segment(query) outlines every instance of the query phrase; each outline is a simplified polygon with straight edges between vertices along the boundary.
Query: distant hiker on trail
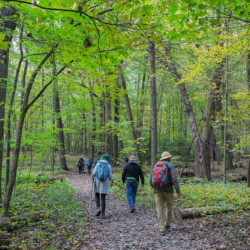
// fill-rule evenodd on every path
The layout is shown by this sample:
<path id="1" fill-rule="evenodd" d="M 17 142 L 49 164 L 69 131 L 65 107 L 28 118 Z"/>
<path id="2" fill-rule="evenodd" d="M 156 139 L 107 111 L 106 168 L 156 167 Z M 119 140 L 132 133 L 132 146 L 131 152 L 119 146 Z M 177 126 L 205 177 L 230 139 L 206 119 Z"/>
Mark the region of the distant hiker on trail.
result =
<path id="1" fill-rule="evenodd" d="M 97 210 L 96 216 L 102 216 L 102 218 L 105 218 L 106 198 L 106 194 L 110 193 L 109 192 L 109 183 L 112 179 L 112 174 L 111 167 L 109 164 L 109 156 L 108 154 L 104 154 L 101 158 L 99 162 L 96 164 L 92 174 L 92 176 L 94 183 L 94 187 L 95 199 Z M 101 208 L 100 205 L 100 197 L 101 199 Z"/>
<path id="2" fill-rule="evenodd" d="M 92 158 L 89 158 L 86 165 L 87 166 L 88 174 L 91 175 L 91 169 L 93 162 Z"/>
<path id="3" fill-rule="evenodd" d="M 136 157 L 133 155 L 132 154 L 129 161 L 125 166 L 122 173 L 122 180 L 123 184 L 124 184 L 126 180 L 126 186 L 127 198 L 130 209 L 130 211 L 132 214 L 135 210 L 135 203 L 137 191 L 139 183 L 139 177 L 140 177 L 142 185 L 143 188 L 144 186 L 144 178 L 143 173 L 139 164 L 136 163 Z"/>
<path id="4" fill-rule="evenodd" d="M 163 152 L 161 155 L 161 159 L 154 166 L 150 179 L 150 185 L 154 188 L 156 207 L 157 213 L 160 232 L 164 236 L 166 232 L 170 231 L 170 225 L 172 218 L 173 196 L 173 184 L 177 194 L 177 198 L 181 197 L 180 196 L 180 190 L 176 175 L 175 167 L 174 164 L 170 163 L 171 159 L 171 154 L 168 152 Z"/>
<path id="5" fill-rule="evenodd" d="M 78 162 L 77 166 L 78 166 L 79 171 L 79 175 L 81 175 L 81 174 L 84 170 L 84 164 L 85 160 L 84 155 L 82 155 Z"/>

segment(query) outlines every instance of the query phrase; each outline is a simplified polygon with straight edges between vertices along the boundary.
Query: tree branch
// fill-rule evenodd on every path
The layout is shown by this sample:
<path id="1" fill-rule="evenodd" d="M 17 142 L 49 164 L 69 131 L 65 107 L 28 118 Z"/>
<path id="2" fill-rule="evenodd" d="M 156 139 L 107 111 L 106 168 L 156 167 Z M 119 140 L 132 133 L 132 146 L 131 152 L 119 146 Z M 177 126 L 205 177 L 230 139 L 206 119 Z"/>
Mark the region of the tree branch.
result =
<path id="1" fill-rule="evenodd" d="M 73 62 L 73 60 L 71 61 L 66 65 L 59 70 L 54 76 L 41 90 L 26 107 L 27 111 L 36 101 L 43 93 L 50 84 L 51 86 L 51 83 L 55 80 L 57 76 L 65 70 L 67 66 Z"/>
<path id="2" fill-rule="evenodd" d="M 57 11 L 70 12 L 82 14 L 89 18 L 90 19 L 95 20 L 106 25 L 108 25 L 113 26 L 126 28 L 131 29 L 136 29 L 134 28 L 128 27 L 125 25 L 130 25 L 130 23 L 119 24 L 107 22 L 95 17 L 89 15 L 85 12 L 80 10 L 67 9 L 53 8 L 42 6 L 38 4 L 30 2 L 19 0 L 4 0 L 2 1 L 9 2 L 14 2 L 21 3 L 34 6 L 45 10 Z"/>

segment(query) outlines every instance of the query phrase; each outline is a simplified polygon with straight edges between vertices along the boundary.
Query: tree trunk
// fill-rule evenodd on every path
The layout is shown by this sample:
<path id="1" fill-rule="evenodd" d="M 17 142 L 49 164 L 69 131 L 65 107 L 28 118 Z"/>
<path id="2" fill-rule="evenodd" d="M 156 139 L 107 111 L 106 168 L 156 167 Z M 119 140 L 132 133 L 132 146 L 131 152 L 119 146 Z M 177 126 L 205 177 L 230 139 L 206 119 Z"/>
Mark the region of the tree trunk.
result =
<path id="1" fill-rule="evenodd" d="M 23 31 L 23 26 L 21 26 L 20 33 L 19 41 L 20 57 L 19 61 L 17 66 L 16 73 L 14 81 L 13 90 L 11 94 L 9 105 L 8 115 L 7 122 L 7 132 L 6 139 L 7 143 L 6 161 L 6 181 L 5 185 L 8 186 L 10 167 L 10 154 L 11 146 L 10 148 L 11 140 L 11 123 L 12 109 L 14 102 L 15 95 L 17 86 L 18 78 L 21 66 L 23 59 L 22 39 Z"/>
<path id="2" fill-rule="evenodd" d="M 188 118 L 190 127 L 192 134 L 195 146 L 195 175 L 201 177 L 203 176 L 202 167 L 203 163 L 203 159 L 201 137 L 199 133 L 198 127 L 197 124 L 191 103 L 184 83 L 178 84 L 181 79 L 181 75 L 178 73 L 177 68 L 170 54 L 171 47 L 166 47 L 167 63 L 167 67 L 170 72 L 172 75 L 179 89 L 184 106 L 184 111 L 186 114 Z"/>
<path id="3" fill-rule="evenodd" d="M 139 159 L 140 164 L 142 161 L 139 149 L 139 146 L 137 142 L 137 135 L 136 130 L 134 125 L 133 116 L 130 104 L 129 98 L 127 92 L 125 79 L 123 73 L 118 68 L 118 72 L 120 79 L 122 88 L 124 92 L 124 99 L 127 111 L 128 119 L 130 123 L 131 132 L 134 143 L 135 152 L 137 159 Z"/>
<path id="4" fill-rule="evenodd" d="M 107 118 L 105 126 L 105 152 L 110 155 L 111 159 L 112 157 L 112 136 L 111 127 L 109 124 L 107 127 L 107 123 L 111 122 L 112 118 L 111 100 L 111 98 L 110 93 L 108 87 L 106 90 L 106 96 L 105 100 L 106 104 L 106 110 Z"/>
<path id="5" fill-rule="evenodd" d="M 54 87 L 53 91 L 54 97 L 54 111 L 56 116 L 58 133 L 59 152 L 59 156 L 60 168 L 67 171 L 69 170 L 67 166 L 66 160 L 65 149 L 65 142 L 64 137 L 63 124 L 61 114 L 60 101 L 59 97 L 59 93 L 57 84 L 57 80 L 55 80 L 54 83 Z M 52 63 L 53 67 L 53 74 L 55 77 L 57 73 L 55 60 L 54 53 L 53 55 Z"/>
<path id="6" fill-rule="evenodd" d="M 115 126 L 113 138 L 113 156 L 114 161 L 113 163 L 115 167 L 117 165 L 118 155 L 119 144 L 118 143 L 118 134 L 117 127 L 119 123 L 119 111 L 120 101 L 119 92 L 120 88 L 119 79 L 116 79 L 116 88 L 115 92 L 114 107 L 114 122 L 116 126 Z"/>
<path id="7" fill-rule="evenodd" d="M 248 96 L 250 96 L 250 50 L 248 50 L 248 52 L 246 62 L 246 69 L 247 73 L 246 75 L 246 79 L 248 90 Z M 248 163 L 248 167 L 247 182 L 247 186 L 250 187 L 250 160 Z M 248 119 L 248 131 L 250 131 L 250 116 Z M 250 109 L 250 104 L 249 106 L 249 111 Z"/>
<path id="8" fill-rule="evenodd" d="M 143 119 L 145 103 L 145 86 L 146 74 L 146 70 L 144 70 L 143 77 L 142 77 L 141 94 L 139 100 L 140 100 L 139 103 L 139 110 L 137 122 L 137 138 L 140 138 L 142 134 L 143 124 Z"/>
<path id="9" fill-rule="evenodd" d="M 100 103 L 100 111 L 101 109 L 100 116 L 100 127 L 102 131 L 102 132 L 99 137 L 100 143 L 101 141 L 104 145 L 105 143 L 105 123 L 106 117 L 105 113 L 106 115 L 105 99 L 105 94 L 103 91 L 102 96 L 99 101 Z M 104 150 L 105 152 L 105 148 L 103 145 L 101 149 L 102 150 L 98 149 L 101 151 L 102 154 Z"/>
<path id="10" fill-rule="evenodd" d="M 4 36 L 4 40 L 3 41 L 7 43 L 7 48 L 5 49 L 0 49 L 0 66 L 1 64 L 0 71 L 0 202 L 2 199 L 2 170 L 3 158 L 4 136 L 4 119 L 5 113 L 6 91 L 7 87 L 8 69 L 9 58 L 10 42 L 11 42 L 13 33 L 16 27 L 16 19 L 15 15 L 16 13 L 16 9 L 11 6 L 5 6 L 0 9 L 0 26 L 1 32 Z"/>
<path id="11" fill-rule="evenodd" d="M 57 89 L 54 90 L 54 95 L 55 111 L 57 122 L 58 135 L 59 149 L 59 154 L 60 168 L 67 171 L 69 170 L 67 166 L 65 152 L 64 134 L 63 127 L 63 122 L 62 122 L 60 106 L 59 93 Z"/>
<path id="12" fill-rule="evenodd" d="M 96 113 L 94 99 L 93 87 L 91 81 L 90 83 L 90 94 L 92 109 L 92 124 L 91 139 L 90 156 L 93 160 L 94 159 L 95 151 L 95 145 L 94 145 L 96 134 L 95 136 L 96 132 Z"/>
<path id="13" fill-rule="evenodd" d="M 150 41 L 148 45 L 148 50 L 150 61 L 150 89 L 151 109 L 151 164 L 152 166 L 156 163 L 157 159 L 157 106 L 156 79 L 155 60 L 155 45 L 153 41 Z"/>

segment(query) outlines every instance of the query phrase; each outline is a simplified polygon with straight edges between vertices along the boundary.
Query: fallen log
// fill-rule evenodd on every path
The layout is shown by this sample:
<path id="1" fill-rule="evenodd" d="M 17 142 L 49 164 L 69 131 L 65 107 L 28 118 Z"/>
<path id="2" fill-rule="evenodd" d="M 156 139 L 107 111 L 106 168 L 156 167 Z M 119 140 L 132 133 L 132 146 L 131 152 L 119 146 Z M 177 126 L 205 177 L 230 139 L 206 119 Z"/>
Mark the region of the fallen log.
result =
<path id="1" fill-rule="evenodd" d="M 220 213 L 224 213 L 229 212 L 234 210 L 233 207 L 233 206 L 222 209 L 216 209 L 216 210 L 210 207 L 203 207 L 185 208 L 175 208 L 174 211 L 174 215 L 176 219 L 191 219 L 205 216 L 206 215 L 216 214 Z"/>
<path id="2" fill-rule="evenodd" d="M 12 231 L 18 228 L 22 227 L 31 223 L 37 222 L 41 220 L 45 217 L 45 211 L 41 210 L 43 211 L 35 211 L 27 213 L 17 216 L 0 218 L 0 230 L 7 231 Z"/>

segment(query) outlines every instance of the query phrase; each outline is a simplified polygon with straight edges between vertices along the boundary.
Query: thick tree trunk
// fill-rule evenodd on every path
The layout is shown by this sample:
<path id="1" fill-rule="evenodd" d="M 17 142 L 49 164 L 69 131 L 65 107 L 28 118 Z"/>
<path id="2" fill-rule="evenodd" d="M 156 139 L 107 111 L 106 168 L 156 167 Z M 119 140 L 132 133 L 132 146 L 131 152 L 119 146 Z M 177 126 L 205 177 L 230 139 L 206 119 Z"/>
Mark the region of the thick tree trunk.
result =
<path id="1" fill-rule="evenodd" d="M 4 119 L 5 113 L 6 93 L 7 85 L 8 71 L 9 55 L 10 45 L 10 41 L 11 43 L 13 33 L 16 27 L 16 19 L 15 15 L 16 13 L 16 9 L 11 6 L 5 6 L 0 9 L 0 28 L 1 32 L 4 36 L 4 40 L 3 41 L 7 43 L 7 48 L 5 49 L 0 49 L 0 105 L 0 202 L 2 199 L 2 171 L 3 157 L 4 135 Z"/>
<path id="2" fill-rule="evenodd" d="M 150 41 L 148 45 L 148 50 L 150 61 L 150 89 L 151 109 L 151 164 L 152 166 L 156 163 L 157 159 L 157 102 L 156 83 L 156 76 L 155 57 L 155 45 L 153 41 Z"/>
<path id="3" fill-rule="evenodd" d="M 127 93 L 126 84 L 124 76 L 120 70 L 118 68 L 118 71 L 121 83 L 122 88 L 124 92 L 124 99 L 127 111 L 128 119 L 130 123 L 131 132 L 134 143 L 135 152 L 137 159 L 139 159 L 140 164 L 142 160 L 141 157 L 139 149 L 139 146 L 137 140 L 137 135 L 136 130 L 134 125 L 133 116 L 130 104 L 129 98 Z"/>
<path id="4" fill-rule="evenodd" d="M 6 138 L 7 144 L 6 151 L 6 181 L 5 185 L 8 186 L 10 167 L 10 154 L 11 146 L 10 148 L 11 140 L 11 123 L 12 109 L 14 102 L 15 95 L 18 81 L 18 78 L 21 66 L 23 59 L 22 39 L 23 31 L 23 26 L 21 26 L 20 33 L 19 41 L 20 57 L 19 61 L 17 66 L 16 73 L 14 81 L 13 89 L 11 95 L 9 105 L 8 115 L 7 124 L 7 133 Z"/>

